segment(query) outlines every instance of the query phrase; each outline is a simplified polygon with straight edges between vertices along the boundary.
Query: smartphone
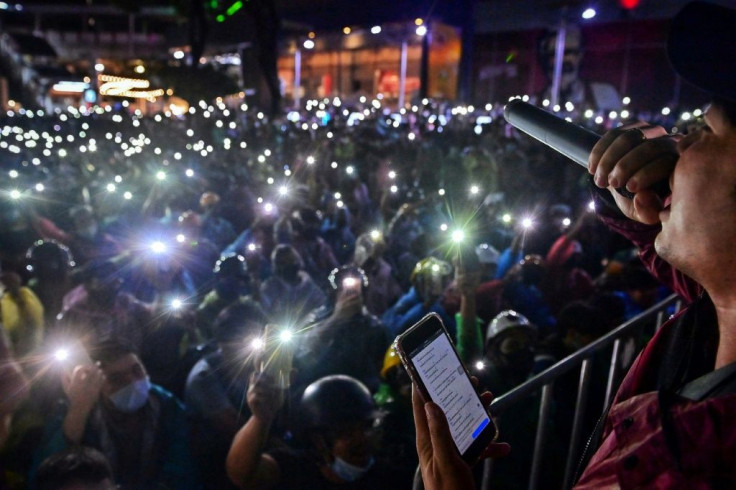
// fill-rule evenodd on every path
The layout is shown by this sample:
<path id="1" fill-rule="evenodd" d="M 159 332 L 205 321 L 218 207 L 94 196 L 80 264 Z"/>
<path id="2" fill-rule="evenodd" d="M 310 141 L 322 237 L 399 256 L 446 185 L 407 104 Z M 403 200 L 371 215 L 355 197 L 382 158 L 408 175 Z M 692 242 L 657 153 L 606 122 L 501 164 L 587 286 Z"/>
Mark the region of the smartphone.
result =
<path id="1" fill-rule="evenodd" d="M 53 353 L 53 356 L 65 374 L 66 374 L 70 377 L 76 367 L 81 365 L 86 366 L 94 364 L 87 351 L 79 341 L 73 341 L 56 349 Z"/>
<path id="2" fill-rule="evenodd" d="M 357 293 L 361 292 L 362 288 L 362 283 L 361 279 L 353 276 L 347 276 L 342 281 L 342 287 L 345 292 Z"/>
<path id="3" fill-rule="evenodd" d="M 269 376 L 276 384 L 280 388 L 284 390 L 289 389 L 293 362 L 294 348 L 294 340 L 289 330 L 273 325 L 267 324 L 265 328 L 265 341 L 264 350 L 260 359 L 260 372 Z"/>
<path id="4" fill-rule="evenodd" d="M 465 461 L 472 465 L 477 461 L 485 448 L 497 438 L 498 430 L 483 404 L 470 379 L 470 375 L 461 361 L 445 327 L 437 314 L 431 312 L 402 334 L 395 339 L 395 348 L 404 366 L 415 384 L 426 400 L 430 400 L 439 405 L 447 418 L 454 443 L 458 452 Z"/>

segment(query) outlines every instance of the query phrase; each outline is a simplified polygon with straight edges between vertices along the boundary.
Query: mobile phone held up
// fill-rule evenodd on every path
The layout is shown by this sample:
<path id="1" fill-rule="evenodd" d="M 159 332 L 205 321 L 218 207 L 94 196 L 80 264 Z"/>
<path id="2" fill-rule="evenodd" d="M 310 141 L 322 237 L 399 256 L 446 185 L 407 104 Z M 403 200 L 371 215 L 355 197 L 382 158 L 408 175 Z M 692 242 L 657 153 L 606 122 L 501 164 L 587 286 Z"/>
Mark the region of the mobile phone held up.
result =
<path id="1" fill-rule="evenodd" d="M 431 400 L 441 408 L 447 419 L 456 449 L 463 459 L 470 464 L 476 463 L 482 452 L 498 436 L 498 430 L 483 404 L 470 379 L 470 375 L 461 361 L 445 327 L 437 314 L 430 313 L 395 339 L 395 347 L 401 361 L 425 400 Z"/>

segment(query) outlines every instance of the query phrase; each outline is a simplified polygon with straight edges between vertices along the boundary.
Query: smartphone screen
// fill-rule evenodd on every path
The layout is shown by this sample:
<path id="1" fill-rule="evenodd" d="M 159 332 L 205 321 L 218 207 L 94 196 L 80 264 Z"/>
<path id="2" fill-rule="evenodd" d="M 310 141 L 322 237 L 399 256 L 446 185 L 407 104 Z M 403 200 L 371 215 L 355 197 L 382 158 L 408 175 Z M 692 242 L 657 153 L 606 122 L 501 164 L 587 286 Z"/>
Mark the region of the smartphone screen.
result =
<path id="1" fill-rule="evenodd" d="M 452 436 L 460 453 L 464 453 L 490 422 L 490 419 L 456 354 L 447 336 L 441 331 L 437 331 L 432 338 L 427 339 L 426 344 L 408 353 L 432 400 L 440 406 L 447 418 Z"/>
<path id="2" fill-rule="evenodd" d="M 439 317 L 431 314 L 427 316 L 397 339 L 397 351 L 408 370 L 412 373 L 415 382 L 424 395 L 440 406 L 447 418 L 452 437 L 460 454 L 467 460 L 472 462 L 495 437 L 497 433 L 495 426 L 474 388 L 468 375 Z"/>

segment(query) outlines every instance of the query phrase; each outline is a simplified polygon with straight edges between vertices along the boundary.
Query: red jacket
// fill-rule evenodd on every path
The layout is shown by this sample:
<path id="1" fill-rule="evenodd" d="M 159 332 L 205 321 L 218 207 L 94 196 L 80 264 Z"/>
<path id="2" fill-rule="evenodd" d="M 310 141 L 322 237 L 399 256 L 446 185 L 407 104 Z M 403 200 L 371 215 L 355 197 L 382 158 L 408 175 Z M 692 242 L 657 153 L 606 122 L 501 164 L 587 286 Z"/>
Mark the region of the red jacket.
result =
<path id="1" fill-rule="evenodd" d="M 605 422 L 601 445 L 591 459 L 575 488 L 690 488 L 736 488 L 736 394 L 710 398 L 697 402 L 679 398 L 670 409 L 674 426 L 677 443 L 680 449 L 682 469 L 678 469 L 675 458 L 666 444 L 661 423 L 657 386 L 657 374 L 677 318 L 686 312 L 687 308 L 663 325 L 636 360 L 620 386 Z M 646 226 L 635 222 L 603 217 L 604 221 L 612 228 L 630 239 L 640 250 L 640 257 L 654 275 L 682 296 L 685 301 L 690 302 L 702 293 L 702 288 L 695 282 L 666 263 L 654 253 L 653 241 L 659 230 L 659 226 Z"/>

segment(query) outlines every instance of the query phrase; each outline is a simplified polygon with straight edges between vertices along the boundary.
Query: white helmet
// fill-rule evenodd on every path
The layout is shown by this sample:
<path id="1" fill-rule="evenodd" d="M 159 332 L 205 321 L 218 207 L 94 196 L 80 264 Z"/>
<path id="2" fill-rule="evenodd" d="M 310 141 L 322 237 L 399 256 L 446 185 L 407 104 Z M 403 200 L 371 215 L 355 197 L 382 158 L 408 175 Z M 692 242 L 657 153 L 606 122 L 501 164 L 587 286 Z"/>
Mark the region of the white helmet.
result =
<path id="1" fill-rule="evenodd" d="M 536 335 L 537 330 L 535 325 L 530 322 L 525 316 L 513 310 L 505 310 L 497 315 L 490 323 L 488 326 L 486 334 L 486 344 L 504 331 L 514 328 L 520 328 L 528 331 L 529 334 L 533 336 Z"/>

